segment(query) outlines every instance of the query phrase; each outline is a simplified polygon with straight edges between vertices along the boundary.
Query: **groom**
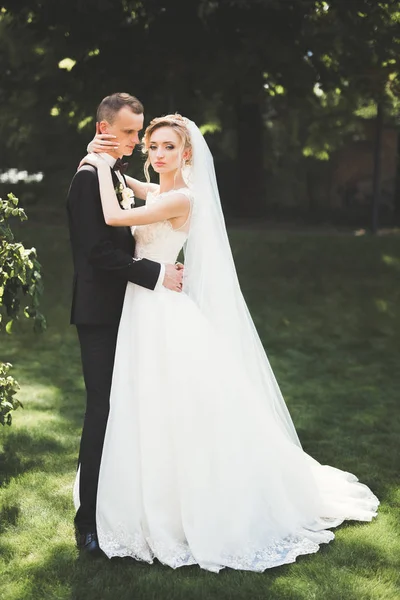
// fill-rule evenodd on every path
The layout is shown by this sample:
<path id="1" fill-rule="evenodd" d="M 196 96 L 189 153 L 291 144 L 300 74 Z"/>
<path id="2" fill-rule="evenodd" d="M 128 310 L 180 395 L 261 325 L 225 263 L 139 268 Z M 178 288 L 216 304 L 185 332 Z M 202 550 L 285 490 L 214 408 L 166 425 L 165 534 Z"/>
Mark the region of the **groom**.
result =
<path id="1" fill-rule="evenodd" d="M 118 329 L 126 286 L 129 281 L 152 290 L 162 286 L 180 292 L 183 272 L 176 265 L 164 265 L 145 259 L 134 259 L 135 242 L 129 227 L 111 227 L 106 225 L 103 215 L 96 168 L 86 164 L 74 176 L 68 193 L 67 208 L 74 269 L 71 323 L 77 327 L 87 399 L 79 456 L 79 496 L 80 504 L 75 517 L 75 527 L 78 547 L 93 555 L 102 554 L 98 544 L 96 525 L 96 497 L 101 457 L 109 409 L 109 400 Z M 109 164 L 115 186 L 127 186 L 119 169 L 120 157 L 132 154 L 144 121 L 143 106 L 138 99 L 125 93 L 115 93 L 103 99 L 97 110 L 97 120 L 101 132 L 115 135 L 116 147 L 101 155 Z"/>

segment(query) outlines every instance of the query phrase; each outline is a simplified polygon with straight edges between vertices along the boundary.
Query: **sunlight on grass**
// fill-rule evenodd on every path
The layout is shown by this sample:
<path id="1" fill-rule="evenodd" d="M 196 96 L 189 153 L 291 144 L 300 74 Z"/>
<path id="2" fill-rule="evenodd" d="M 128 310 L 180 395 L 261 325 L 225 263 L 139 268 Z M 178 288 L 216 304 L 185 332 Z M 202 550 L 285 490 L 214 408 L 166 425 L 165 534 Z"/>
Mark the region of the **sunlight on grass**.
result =
<path id="1" fill-rule="evenodd" d="M 25 327 L 15 336 L 0 339 L 1 356 L 15 364 L 15 374 L 21 385 L 20 398 L 25 407 L 15 412 L 13 427 L 0 429 L 0 597 L 5 600 L 45 600 L 49 599 L 110 600 L 397 600 L 399 593 L 400 528 L 398 518 L 400 499 L 398 480 L 400 418 L 398 408 L 399 373 L 400 295 L 397 270 L 400 240 L 394 237 L 342 236 L 326 238 L 320 235 L 294 236 L 261 232 L 231 232 L 237 265 L 244 292 L 306 451 L 322 462 L 356 473 L 382 500 L 378 518 L 369 524 L 347 523 L 335 531 L 336 539 L 313 556 L 300 557 L 296 563 L 259 574 L 226 570 L 215 576 L 193 566 L 175 571 L 156 563 L 151 566 L 130 560 L 92 561 L 79 557 L 74 546 L 72 492 L 84 406 L 84 391 L 76 333 L 68 325 L 71 274 L 66 230 L 35 227 L 30 231 L 46 272 L 44 307 L 50 328 L 44 336 L 36 337 Z"/>

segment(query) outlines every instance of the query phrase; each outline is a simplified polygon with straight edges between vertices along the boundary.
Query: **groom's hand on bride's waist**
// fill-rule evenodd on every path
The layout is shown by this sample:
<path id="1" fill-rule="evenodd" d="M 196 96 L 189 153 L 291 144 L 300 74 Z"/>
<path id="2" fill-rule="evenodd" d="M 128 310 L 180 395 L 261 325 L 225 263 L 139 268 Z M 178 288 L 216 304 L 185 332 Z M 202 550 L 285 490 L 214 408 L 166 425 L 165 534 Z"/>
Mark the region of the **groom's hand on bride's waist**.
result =
<path id="1" fill-rule="evenodd" d="M 173 291 L 180 292 L 182 291 L 182 283 L 183 279 L 184 267 L 181 263 L 178 263 L 174 265 L 169 264 L 165 265 L 165 273 L 163 282 L 163 286 Z"/>

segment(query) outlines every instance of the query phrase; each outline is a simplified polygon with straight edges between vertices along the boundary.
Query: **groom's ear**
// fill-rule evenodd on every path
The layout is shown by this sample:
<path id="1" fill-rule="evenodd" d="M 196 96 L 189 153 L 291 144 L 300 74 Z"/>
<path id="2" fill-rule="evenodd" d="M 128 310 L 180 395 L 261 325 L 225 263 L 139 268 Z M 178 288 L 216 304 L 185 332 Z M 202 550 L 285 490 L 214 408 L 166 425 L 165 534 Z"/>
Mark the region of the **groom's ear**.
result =
<path id="1" fill-rule="evenodd" d="M 109 123 L 106 121 L 101 121 L 101 122 L 97 124 L 99 132 L 100 133 L 108 133 Z"/>

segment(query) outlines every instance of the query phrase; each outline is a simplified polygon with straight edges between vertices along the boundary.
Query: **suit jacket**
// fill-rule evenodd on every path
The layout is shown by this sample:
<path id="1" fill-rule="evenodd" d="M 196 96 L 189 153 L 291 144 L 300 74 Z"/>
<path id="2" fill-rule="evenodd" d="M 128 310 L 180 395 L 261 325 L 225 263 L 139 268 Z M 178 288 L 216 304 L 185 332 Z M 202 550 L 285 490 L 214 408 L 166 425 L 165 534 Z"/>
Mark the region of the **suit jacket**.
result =
<path id="1" fill-rule="evenodd" d="M 67 208 L 74 267 L 71 324 L 114 324 L 119 322 L 127 283 L 129 281 L 150 289 L 155 288 L 160 272 L 160 264 L 146 259 L 133 260 L 135 242 L 129 227 L 111 227 L 105 223 L 101 203 L 97 171 L 92 165 L 84 165 L 74 176 L 68 193 Z M 116 174 L 112 172 L 114 183 L 119 183 Z"/>

